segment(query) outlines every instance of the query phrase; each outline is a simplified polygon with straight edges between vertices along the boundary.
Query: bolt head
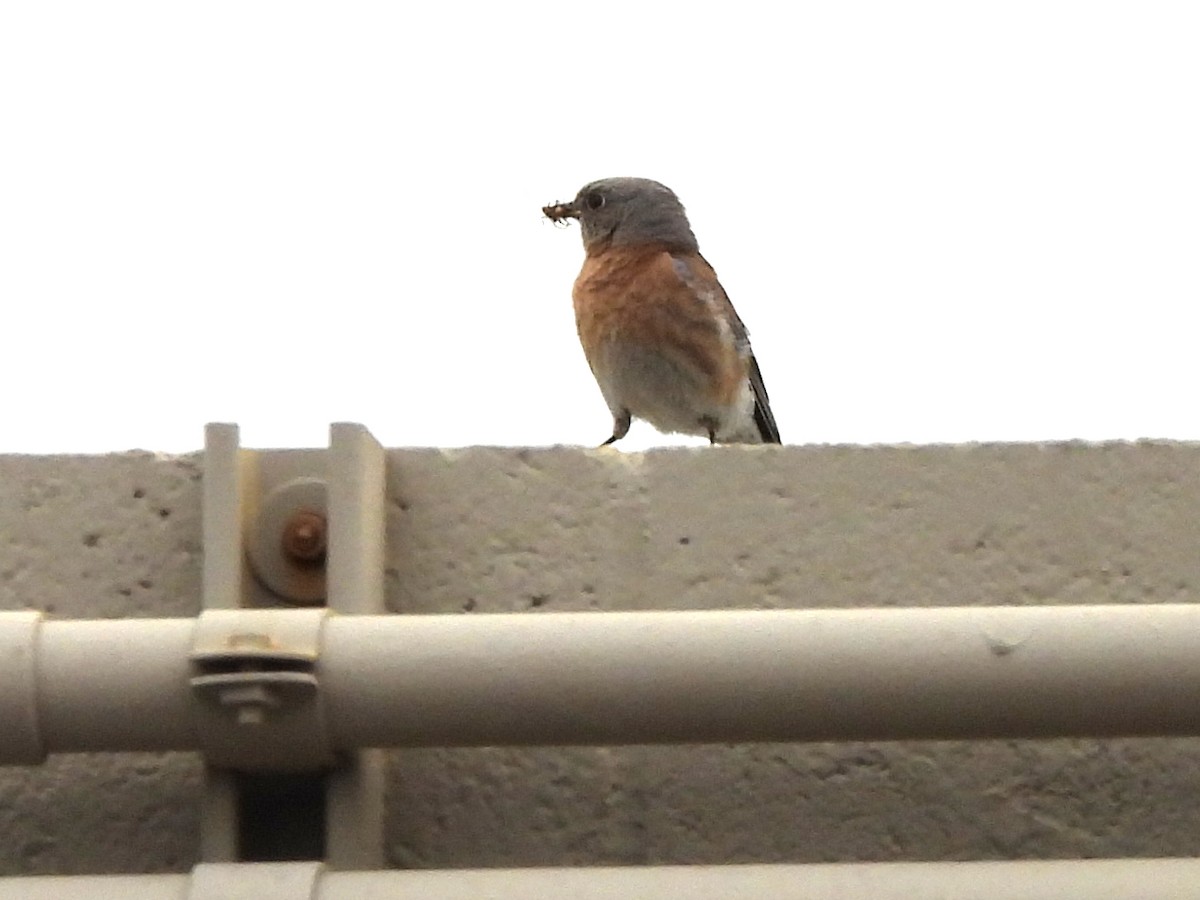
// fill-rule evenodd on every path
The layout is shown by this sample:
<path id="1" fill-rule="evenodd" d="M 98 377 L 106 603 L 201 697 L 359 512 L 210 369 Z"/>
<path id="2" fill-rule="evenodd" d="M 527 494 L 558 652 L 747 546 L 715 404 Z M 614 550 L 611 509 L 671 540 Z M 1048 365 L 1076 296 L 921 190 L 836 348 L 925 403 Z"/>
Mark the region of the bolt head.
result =
<path id="1" fill-rule="evenodd" d="M 324 515 L 313 510 L 301 509 L 292 514 L 285 524 L 281 538 L 282 550 L 287 558 L 299 564 L 312 565 L 324 563 L 327 551 L 327 523 Z"/>

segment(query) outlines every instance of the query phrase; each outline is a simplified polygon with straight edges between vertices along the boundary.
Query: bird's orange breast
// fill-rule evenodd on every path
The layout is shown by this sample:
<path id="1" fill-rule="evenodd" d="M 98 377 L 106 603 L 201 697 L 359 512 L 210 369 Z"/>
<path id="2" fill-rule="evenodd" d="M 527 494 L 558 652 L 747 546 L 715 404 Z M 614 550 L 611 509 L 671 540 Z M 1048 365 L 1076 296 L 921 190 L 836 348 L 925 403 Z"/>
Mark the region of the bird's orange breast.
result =
<path id="1" fill-rule="evenodd" d="M 598 380 L 608 377 L 608 350 L 615 344 L 625 343 L 650 349 L 693 375 L 711 399 L 725 404 L 734 401 L 747 376 L 747 362 L 719 317 L 724 309 L 712 300 L 698 295 L 683 281 L 670 253 L 663 247 L 655 245 L 632 248 L 606 248 L 588 255 L 573 288 L 573 299 L 578 332 L 587 360 Z M 709 274 L 712 270 L 699 260 Z"/>

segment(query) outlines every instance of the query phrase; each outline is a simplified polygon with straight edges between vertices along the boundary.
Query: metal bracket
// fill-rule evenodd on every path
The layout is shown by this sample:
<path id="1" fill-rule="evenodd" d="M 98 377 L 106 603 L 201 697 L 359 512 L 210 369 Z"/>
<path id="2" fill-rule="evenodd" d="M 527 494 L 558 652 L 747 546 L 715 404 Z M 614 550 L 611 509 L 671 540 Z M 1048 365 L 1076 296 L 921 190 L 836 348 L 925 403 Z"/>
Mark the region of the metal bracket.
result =
<path id="1" fill-rule="evenodd" d="M 200 738 L 208 764 L 201 821 L 202 858 L 209 863 L 322 856 L 334 868 L 376 868 L 383 864 L 383 756 L 377 749 L 333 756 L 323 722 L 318 659 L 322 624 L 328 611 L 346 614 L 384 613 L 383 589 L 386 453 L 365 427 L 348 422 L 331 425 L 329 449 L 264 451 L 241 449 L 236 425 L 211 423 L 206 430 L 204 470 L 204 608 L 192 650 L 193 688 L 198 698 Z M 269 812 L 250 811 L 248 779 L 299 772 L 281 793 L 268 793 Z M 291 832 L 274 824 L 277 816 L 312 838 L 302 850 L 294 837 L 281 837 L 286 845 L 258 854 L 249 850 L 246 826 L 267 843 Z M 318 607 L 313 609 L 285 609 L 281 605 Z"/>
<path id="2" fill-rule="evenodd" d="M 191 655 L 193 692 L 200 698 L 197 727 L 205 758 L 213 766 L 246 771 L 312 771 L 331 766 L 336 762 L 325 727 L 317 671 L 322 626 L 328 614 L 327 610 L 212 610 L 202 613 L 197 622 Z"/>

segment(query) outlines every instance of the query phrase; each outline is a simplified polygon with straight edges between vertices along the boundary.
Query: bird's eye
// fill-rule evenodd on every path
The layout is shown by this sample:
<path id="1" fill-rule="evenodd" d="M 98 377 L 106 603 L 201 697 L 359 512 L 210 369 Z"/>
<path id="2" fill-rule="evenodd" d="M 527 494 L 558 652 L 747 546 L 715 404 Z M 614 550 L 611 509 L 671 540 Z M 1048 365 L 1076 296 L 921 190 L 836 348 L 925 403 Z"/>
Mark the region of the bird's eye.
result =
<path id="1" fill-rule="evenodd" d="M 584 198 L 584 203 L 588 210 L 598 210 L 604 205 L 605 201 L 604 195 L 597 191 L 593 191 L 588 193 Z"/>

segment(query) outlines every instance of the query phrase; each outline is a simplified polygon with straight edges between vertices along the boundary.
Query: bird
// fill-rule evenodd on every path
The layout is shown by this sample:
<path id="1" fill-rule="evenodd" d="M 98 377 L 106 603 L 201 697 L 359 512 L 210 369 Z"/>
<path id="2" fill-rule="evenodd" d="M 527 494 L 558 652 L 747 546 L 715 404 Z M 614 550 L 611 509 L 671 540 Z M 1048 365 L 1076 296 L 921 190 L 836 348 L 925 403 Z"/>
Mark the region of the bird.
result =
<path id="1" fill-rule="evenodd" d="M 703 257 L 681 201 L 669 187 L 647 178 L 615 177 L 589 182 L 569 201 L 543 206 L 542 213 L 557 224 L 577 220 L 586 256 L 572 292 L 578 334 L 586 359 L 613 418 L 612 435 L 599 446 L 611 445 L 626 435 L 634 418 L 644 420 L 662 432 L 705 436 L 711 443 L 781 443 L 759 365 L 751 349 L 749 334 L 711 266 Z"/>

